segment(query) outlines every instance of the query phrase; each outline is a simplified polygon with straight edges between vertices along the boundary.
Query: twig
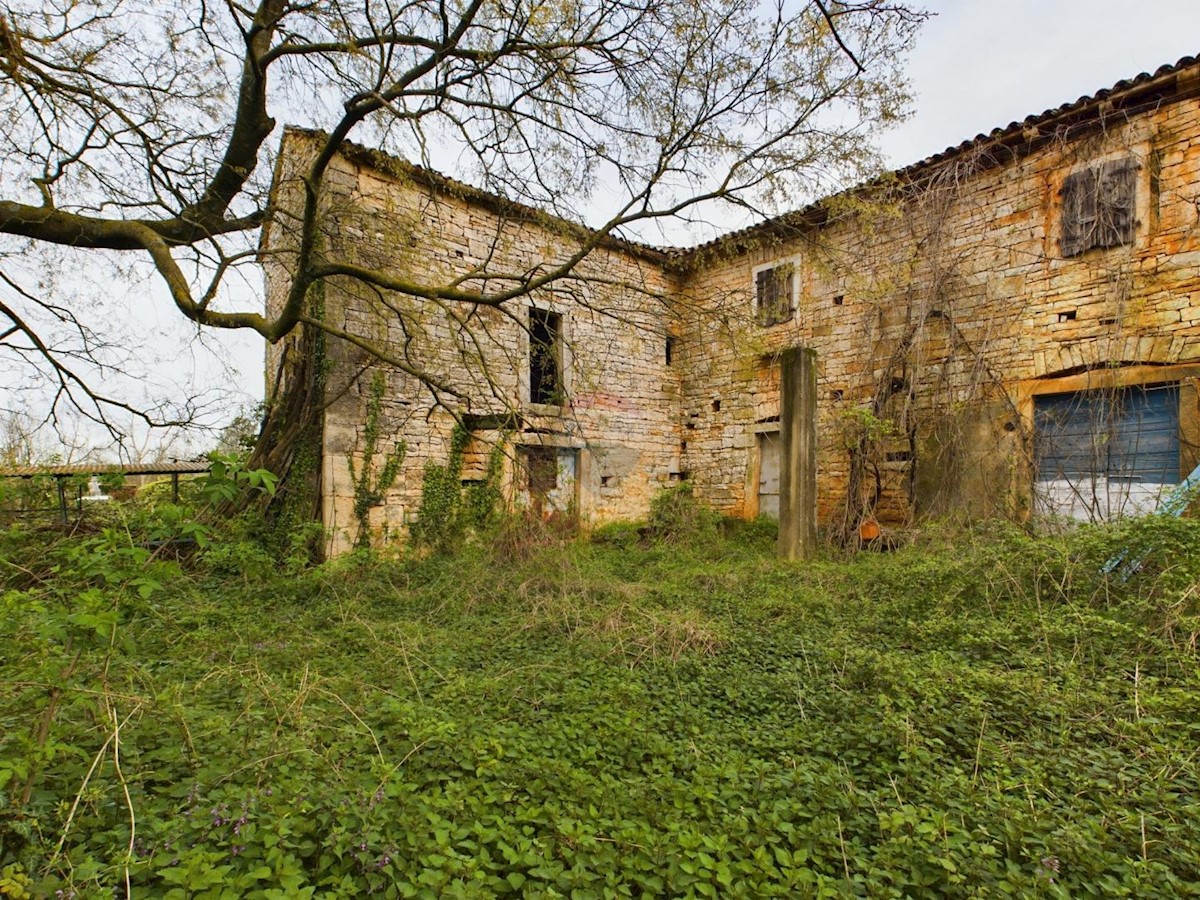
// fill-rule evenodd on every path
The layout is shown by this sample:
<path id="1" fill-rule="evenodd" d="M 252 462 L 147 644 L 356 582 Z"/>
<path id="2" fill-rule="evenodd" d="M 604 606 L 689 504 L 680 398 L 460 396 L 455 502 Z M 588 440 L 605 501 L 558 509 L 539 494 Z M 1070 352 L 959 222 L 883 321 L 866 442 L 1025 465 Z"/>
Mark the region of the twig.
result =
<path id="1" fill-rule="evenodd" d="M 104 758 L 114 736 L 110 734 L 94 758 L 78 790 L 64 824 L 63 830 L 55 849 L 48 862 L 47 867 L 53 864 L 61 854 L 62 849 L 72 827 L 75 816 L 82 799 L 83 794 L 95 772 Z M 125 725 L 140 708 L 139 706 L 125 718 L 121 725 Z"/>
<path id="2" fill-rule="evenodd" d="M 114 771 L 123 791 L 130 822 L 130 836 L 123 865 L 125 886 L 125 900 L 133 900 L 130 878 L 130 862 L 133 857 L 136 832 L 136 817 L 127 782 L 123 775 L 120 763 L 120 739 L 119 734 L 122 723 L 118 722 L 117 712 L 114 706 L 108 705 L 108 711 L 113 723 L 112 739 Z M 137 711 L 138 707 L 126 717 L 126 721 Z"/>
<path id="3" fill-rule="evenodd" d="M 1134 685 L 1135 716 L 1139 721 L 1142 715 L 1140 704 L 1140 661 L 1135 662 Z"/>
<path id="4" fill-rule="evenodd" d="M 852 881 L 844 838 L 842 821 L 839 814 L 837 818 L 839 842 L 844 867 L 845 877 L 849 885 Z"/>
<path id="5" fill-rule="evenodd" d="M 864 67 L 853 52 L 848 48 L 841 37 L 836 25 L 833 20 L 832 14 L 827 9 L 823 0 L 813 0 L 816 6 L 829 26 L 831 32 L 836 42 L 842 50 L 853 63 L 860 74 L 864 71 Z"/>
<path id="6" fill-rule="evenodd" d="M 976 785 L 979 773 L 983 739 L 988 717 L 985 709 L 982 719 L 977 743 L 972 780 L 972 788 Z"/>
<path id="7" fill-rule="evenodd" d="M 366 729 L 371 738 L 378 756 L 381 762 L 386 765 L 386 760 L 374 731 L 354 710 L 349 704 L 335 692 L 320 688 L 314 688 L 315 692 L 331 697 L 339 703 L 361 726 Z"/>

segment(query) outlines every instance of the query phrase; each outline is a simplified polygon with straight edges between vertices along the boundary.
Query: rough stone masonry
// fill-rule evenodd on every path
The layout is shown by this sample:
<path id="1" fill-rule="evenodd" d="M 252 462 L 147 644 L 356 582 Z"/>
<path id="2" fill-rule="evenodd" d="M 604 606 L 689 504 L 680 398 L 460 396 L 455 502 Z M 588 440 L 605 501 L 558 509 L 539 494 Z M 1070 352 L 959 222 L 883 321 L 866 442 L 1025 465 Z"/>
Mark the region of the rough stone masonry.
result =
<path id="1" fill-rule="evenodd" d="M 337 327 L 396 349 L 416 371 L 432 373 L 460 396 L 435 395 L 414 375 L 387 368 L 379 452 L 402 440 L 409 448 L 399 478 L 370 518 L 378 540 L 404 536 L 418 509 L 425 466 L 446 462 L 456 421 L 470 430 L 461 479 L 482 480 L 491 446 L 503 445 L 502 489 L 509 502 L 596 523 L 644 517 L 656 491 L 686 479 L 700 499 L 730 516 L 752 517 L 770 508 L 778 493 L 779 357 L 786 348 L 811 348 L 817 353 L 817 515 L 821 525 L 851 539 L 906 525 L 923 515 L 1005 516 L 1106 514 L 1126 509 L 1114 491 L 1141 495 L 1181 479 L 1200 459 L 1200 63 L 1190 58 L 972 140 L 850 192 L 689 250 L 664 250 L 611 239 L 586 258 L 573 279 L 499 309 L 438 305 L 336 278 L 326 285 L 324 315 Z M 322 227 L 327 255 L 399 273 L 468 278 L 478 266 L 528 272 L 569 255 L 587 235 L 578 227 L 363 147 L 347 144 L 327 178 Z M 348 343 L 331 339 L 322 461 L 322 510 L 334 554 L 351 545 L 354 523 L 349 459 L 363 447 L 370 360 Z M 311 135 L 293 128 L 285 134 L 274 190 L 281 209 L 299 201 L 298 175 L 311 152 Z M 263 238 L 269 304 L 278 303 L 288 284 L 286 215 L 279 216 Z M 268 357 L 269 385 L 281 352 Z"/>

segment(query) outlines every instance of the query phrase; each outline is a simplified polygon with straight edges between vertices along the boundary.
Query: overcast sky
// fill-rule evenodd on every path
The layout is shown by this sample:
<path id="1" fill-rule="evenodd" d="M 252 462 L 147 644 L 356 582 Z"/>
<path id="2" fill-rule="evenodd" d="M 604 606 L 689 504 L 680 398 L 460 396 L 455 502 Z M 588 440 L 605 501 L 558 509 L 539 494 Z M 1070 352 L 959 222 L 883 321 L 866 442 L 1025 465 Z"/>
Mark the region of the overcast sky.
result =
<path id="1" fill-rule="evenodd" d="M 915 116 L 881 142 L 893 166 L 902 167 L 998 127 L 1059 106 L 1185 56 L 1200 54 L 1200 0 L 935 0 L 924 5 L 936 14 L 920 33 L 909 68 L 915 99 Z"/>
<path id="2" fill-rule="evenodd" d="M 915 99 L 912 119 L 880 140 L 890 164 L 899 169 L 979 134 L 1061 105 L 1185 56 L 1200 54 L 1200 0 L 929 0 L 925 6 L 936 13 L 918 37 L 909 68 Z M 191 381 L 202 387 L 218 386 L 230 400 L 261 398 L 263 391 L 263 343 L 252 335 L 215 334 L 206 342 L 225 348 L 221 354 L 234 370 L 221 369 L 216 357 L 199 350 L 190 370 L 178 356 L 163 377 Z M 160 328 L 186 346 L 188 334 L 180 331 L 182 320 L 162 296 L 145 325 Z"/>
<path id="3" fill-rule="evenodd" d="M 1200 54 L 1200 0 L 934 0 L 925 6 L 936 14 L 920 33 L 909 67 L 915 98 L 913 118 L 881 139 L 891 166 L 903 167 L 994 128 L 1061 105 L 1186 56 Z M 262 395 L 262 343 L 250 337 L 238 343 L 234 362 L 240 373 L 239 388 L 254 398 Z"/>

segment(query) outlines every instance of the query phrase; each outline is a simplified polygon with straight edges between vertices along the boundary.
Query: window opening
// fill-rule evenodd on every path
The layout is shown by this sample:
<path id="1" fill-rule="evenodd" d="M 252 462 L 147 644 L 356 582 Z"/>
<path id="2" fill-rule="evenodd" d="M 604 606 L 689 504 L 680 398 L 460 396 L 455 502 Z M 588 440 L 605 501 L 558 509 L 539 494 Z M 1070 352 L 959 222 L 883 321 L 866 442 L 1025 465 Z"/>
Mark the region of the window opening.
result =
<path id="1" fill-rule="evenodd" d="M 534 308 L 530 310 L 529 321 L 530 348 L 529 353 L 530 381 L 530 402 L 538 404 L 562 405 L 563 398 L 561 362 L 562 316 L 552 311 Z"/>
<path id="2" fill-rule="evenodd" d="M 1152 511 L 1162 490 L 1180 481 L 1179 386 L 1175 383 L 1042 395 L 1034 398 L 1034 444 L 1036 467 L 1035 498 L 1039 512 L 1092 521 Z"/>
<path id="3" fill-rule="evenodd" d="M 666 366 L 671 366 L 673 361 L 674 343 L 674 338 L 668 336 L 665 341 L 665 350 L 664 354 Z"/>
<path id="4" fill-rule="evenodd" d="M 794 268 L 789 264 L 762 270 L 756 274 L 756 304 L 757 318 L 760 325 L 768 326 L 789 321 L 792 317 L 793 311 L 792 298 L 794 290 Z"/>

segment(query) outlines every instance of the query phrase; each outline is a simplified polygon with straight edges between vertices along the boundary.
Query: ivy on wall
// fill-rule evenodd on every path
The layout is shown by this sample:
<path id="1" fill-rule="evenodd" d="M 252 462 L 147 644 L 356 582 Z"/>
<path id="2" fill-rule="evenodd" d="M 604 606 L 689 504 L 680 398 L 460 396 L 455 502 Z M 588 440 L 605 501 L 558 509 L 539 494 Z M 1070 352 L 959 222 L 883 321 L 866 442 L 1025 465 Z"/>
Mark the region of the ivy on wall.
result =
<path id="1" fill-rule="evenodd" d="M 407 443 L 401 440 L 387 455 L 382 468 L 376 470 L 375 459 L 378 449 L 382 403 L 386 382 L 383 372 L 377 370 L 369 388 L 363 439 L 361 469 L 356 471 L 353 455 L 349 456 L 347 461 L 354 494 L 353 512 L 357 525 L 355 547 L 367 547 L 370 543 L 370 510 L 382 504 L 388 490 L 394 485 L 407 451 Z"/>
<path id="2" fill-rule="evenodd" d="M 451 433 L 449 458 L 444 466 L 430 461 L 425 467 L 418 516 L 410 531 L 414 545 L 427 548 L 436 553 L 450 552 L 470 534 L 483 532 L 495 524 L 501 507 L 500 479 L 503 462 L 503 440 L 498 441 L 490 452 L 484 480 L 463 486 L 462 477 L 464 452 L 471 433 L 458 423 Z"/>

